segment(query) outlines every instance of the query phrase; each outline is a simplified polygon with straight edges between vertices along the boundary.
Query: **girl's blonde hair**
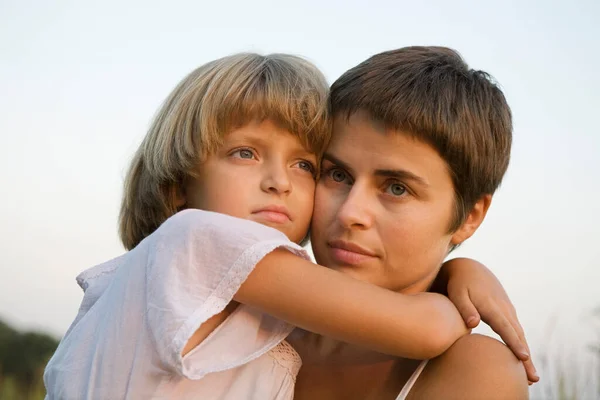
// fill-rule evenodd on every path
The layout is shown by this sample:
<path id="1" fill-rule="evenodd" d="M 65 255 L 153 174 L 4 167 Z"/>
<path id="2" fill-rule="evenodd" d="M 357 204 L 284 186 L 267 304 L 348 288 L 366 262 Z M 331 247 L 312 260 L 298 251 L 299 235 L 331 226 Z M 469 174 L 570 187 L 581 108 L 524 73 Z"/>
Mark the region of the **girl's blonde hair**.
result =
<path id="1" fill-rule="evenodd" d="M 176 199 L 186 177 L 192 176 L 206 156 L 216 151 L 219 147 L 225 134 L 255 120 L 270 119 L 298 137 L 307 149 L 321 156 L 329 140 L 331 132 L 331 121 L 328 106 L 328 85 L 322 73 L 311 63 L 299 57 L 283 54 L 260 55 L 244 53 L 221 58 L 199 67 L 182 80 L 168 97 L 160 109 L 135 155 L 125 179 L 124 190 L 119 219 L 120 238 L 127 249 L 131 249 L 160 226 L 166 219 L 177 212 Z"/>

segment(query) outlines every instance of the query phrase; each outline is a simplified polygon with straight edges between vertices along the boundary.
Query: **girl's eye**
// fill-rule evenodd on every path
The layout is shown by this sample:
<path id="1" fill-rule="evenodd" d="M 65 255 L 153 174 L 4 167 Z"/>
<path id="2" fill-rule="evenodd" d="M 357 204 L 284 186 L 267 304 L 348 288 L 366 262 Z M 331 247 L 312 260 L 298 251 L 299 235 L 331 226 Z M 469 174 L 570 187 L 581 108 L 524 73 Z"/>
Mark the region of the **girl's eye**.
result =
<path id="1" fill-rule="evenodd" d="M 315 172 L 315 167 L 310 162 L 306 161 L 301 161 L 297 163 L 298 167 L 311 173 L 312 174 L 316 173 Z"/>
<path id="2" fill-rule="evenodd" d="M 254 155 L 252 151 L 248 149 L 241 149 L 236 151 L 231 155 L 234 156 L 244 159 L 253 159 L 254 157 Z"/>
<path id="3" fill-rule="evenodd" d="M 406 193 L 407 190 L 405 186 L 399 183 L 392 183 L 387 187 L 386 192 L 394 196 L 400 196 Z"/>

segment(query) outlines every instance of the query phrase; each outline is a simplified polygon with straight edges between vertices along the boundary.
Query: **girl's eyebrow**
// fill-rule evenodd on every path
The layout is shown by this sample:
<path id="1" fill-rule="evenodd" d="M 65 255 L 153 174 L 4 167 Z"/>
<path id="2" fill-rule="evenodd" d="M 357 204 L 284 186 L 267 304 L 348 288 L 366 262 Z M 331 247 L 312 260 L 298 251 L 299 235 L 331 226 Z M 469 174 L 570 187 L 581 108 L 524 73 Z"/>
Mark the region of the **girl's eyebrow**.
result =
<path id="1" fill-rule="evenodd" d="M 235 142 L 249 142 L 256 145 L 264 145 L 269 143 L 268 140 L 267 140 L 258 133 L 250 132 L 252 133 L 249 133 L 245 132 L 241 134 L 237 134 L 235 137 L 229 136 L 230 141 Z"/>
<path id="2" fill-rule="evenodd" d="M 261 147 L 266 147 L 272 144 L 271 140 L 266 138 L 258 132 L 253 131 L 249 133 L 245 133 L 234 138 L 230 138 L 230 145 L 237 145 L 241 143 L 245 143 L 251 145 Z M 297 143 L 292 150 L 295 156 L 302 157 L 310 158 L 312 157 L 316 158 L 316 154 L 311 151 L 306 149 L 298 139 Z"/>

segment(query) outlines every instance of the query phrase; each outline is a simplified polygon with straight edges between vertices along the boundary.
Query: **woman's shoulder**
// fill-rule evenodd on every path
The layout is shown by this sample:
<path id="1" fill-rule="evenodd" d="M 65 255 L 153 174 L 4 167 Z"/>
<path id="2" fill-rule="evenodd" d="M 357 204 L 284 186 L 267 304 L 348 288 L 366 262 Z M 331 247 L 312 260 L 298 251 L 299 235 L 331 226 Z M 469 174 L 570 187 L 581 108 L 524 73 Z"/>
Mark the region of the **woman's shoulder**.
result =
<path id="1" fill-rule="evenodd" d="M 436 398 L 459 399 L 528 399 L 528 382 L 523 365 L 505 345 L 496 339 L 487 336 L 476 334 L 472 334 L 461 337 L 442 355 L 429 361 L 425 369 L 409 395 L 407 400 Z"/>

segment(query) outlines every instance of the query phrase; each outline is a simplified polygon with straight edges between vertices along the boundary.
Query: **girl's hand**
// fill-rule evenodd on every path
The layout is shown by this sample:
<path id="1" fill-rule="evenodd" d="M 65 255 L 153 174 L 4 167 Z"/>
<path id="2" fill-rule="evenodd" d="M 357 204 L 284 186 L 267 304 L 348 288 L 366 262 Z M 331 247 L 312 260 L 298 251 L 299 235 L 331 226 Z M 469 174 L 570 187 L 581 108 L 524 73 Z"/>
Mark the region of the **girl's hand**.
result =
<path id="1" fill-rule="evenodd" d="M 524 364 L 530 385 L 538 381 L 539 377 L 532 362 L 529 349 L 523 329 L 519 322 L 515 309 L 503 287 L 494 274 L 482 264 L 474 260 L 465 258 L 457 258 L 444 263 L 440 272 L 440 279 L 447 282 L 446 291 L 448 297 L 455 305 L 469 328 L 475 328 L 482 320 L 496 332 L 513 352 Z M 439 287 L 444 282 L 436 282 Z"/>

